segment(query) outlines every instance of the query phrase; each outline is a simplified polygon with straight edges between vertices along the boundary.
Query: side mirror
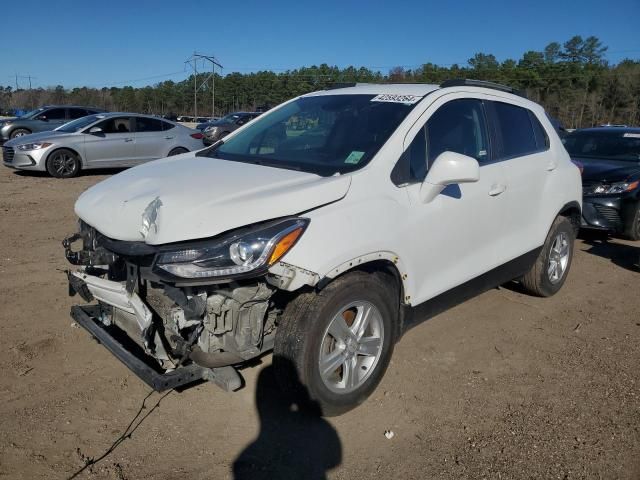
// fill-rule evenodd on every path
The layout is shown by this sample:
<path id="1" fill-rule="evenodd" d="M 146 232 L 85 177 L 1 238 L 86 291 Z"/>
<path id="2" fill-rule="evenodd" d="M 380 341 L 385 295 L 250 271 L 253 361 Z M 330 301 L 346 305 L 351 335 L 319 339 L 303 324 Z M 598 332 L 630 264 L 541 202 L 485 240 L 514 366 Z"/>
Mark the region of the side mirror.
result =
<path id="1" fill-rule="evenodd" d="M 90 134 L 99 134 L 103 133 L 103 129 L 99 127 L 92 127 L 89 131 Z"/>
<path id="2" fill-rule="evenodd" d="M 469 183 L 478 181 L 480 173 L 478 161 L 472 157 L 449 151 L 445 151 L 438 156 L 431 166 L 420 190 L 420 197 L 423 203 L 430 203 L 448 185 L 462 183 Z"/>
<path id="3" fill-rule="evenodd" d="M 243 120 L 239 120 L 235 123 L 239 126 L 243 125 L 246 122 Z"/>
<path id="4" fill-rule="evenodd" d="M 39 120 L 47 122 L 48 120 L 47 116 L 43 114 L 44 115 L 40 115 L 36 118 Z"/>

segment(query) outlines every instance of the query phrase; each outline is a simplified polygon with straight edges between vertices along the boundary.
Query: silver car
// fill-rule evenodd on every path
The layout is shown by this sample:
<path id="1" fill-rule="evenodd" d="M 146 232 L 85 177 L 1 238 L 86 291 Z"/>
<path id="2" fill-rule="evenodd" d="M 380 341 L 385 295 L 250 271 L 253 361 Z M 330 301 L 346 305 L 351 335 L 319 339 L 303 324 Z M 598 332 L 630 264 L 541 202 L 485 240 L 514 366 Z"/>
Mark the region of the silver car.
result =
<path id="1" fill-rule="evenodd" d="M 87 116 L 65 124 L 52 131 L 33 134 L 13 139 L 3 145 L 3 162 L 6 167 L 27 170 L 46 171 L 53 176 L 61 178 L 74 177 L 82 169 L 117 167 L 129 167 L 152 160 L 204 148 L 202 133 L 160 118 L 130 113 L 106 113 Z"/>
<path id="2" fill-rule="evenodd" d="M 77 106 L 71 105 L 53 105 L 51 106 L 44 106 L 29 112 L 19 117 L 5 118 L 0 120 L 0 143 L 14 138 L 34 133 L 45 131 L 51 131 L 60 126 L 70 121 L 89 115 L 106 112 L 105 110 L 92 107 Z"/>

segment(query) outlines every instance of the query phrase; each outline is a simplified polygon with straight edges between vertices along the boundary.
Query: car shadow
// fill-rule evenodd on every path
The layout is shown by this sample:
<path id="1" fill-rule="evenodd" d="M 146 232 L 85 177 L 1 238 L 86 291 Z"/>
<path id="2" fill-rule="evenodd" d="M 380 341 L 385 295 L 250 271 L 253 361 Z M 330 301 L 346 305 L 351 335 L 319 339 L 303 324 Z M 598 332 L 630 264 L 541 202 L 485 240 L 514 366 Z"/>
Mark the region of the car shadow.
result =
<path id="1" fill-rule="evenodd" d="M 584 241 L 589 247 L 586 251 L 587 253 L 611 260 L 612 263 L 628 270 L 636 271 L 640 271 L 640 246 L 631 245 L 620 243 L 613 243 L 603 240 L 588 239 Z"/>
<path id="2" fill-rule="evenodd" d="M 112 168 L 106 169 L 97 169 L 81 170 L 77 177 L 85 177 L 110 175 L 114 175 L 123 171 L 127 168 Z M 16 170 L 13 172 L 15 176 L 25 177 L 54 178 L 46 172 L 40 171 Z"/>
<path id="3" fill-rule="evenodd" d="M 234 480 L 283 479 L 297 479 L 318 480 L 327 478 L 327 472 L 341 464 L 342 459 L 342 448 L 339 436 L 331 424 L 321 417 L 318 405 L 310 400 L 305 387 L 295 381 L 294 390 L 299 393 L 297 402 L 283 392 L 277 383 L 272 364 L 259 372 L 256 389 L 256 406 L 260 420 L 260 431 L 256 439 L 243 450 L 235 460 L 232 467 Z M 274 358 L 280 365 L 295 371 L 288 360 Z"/>

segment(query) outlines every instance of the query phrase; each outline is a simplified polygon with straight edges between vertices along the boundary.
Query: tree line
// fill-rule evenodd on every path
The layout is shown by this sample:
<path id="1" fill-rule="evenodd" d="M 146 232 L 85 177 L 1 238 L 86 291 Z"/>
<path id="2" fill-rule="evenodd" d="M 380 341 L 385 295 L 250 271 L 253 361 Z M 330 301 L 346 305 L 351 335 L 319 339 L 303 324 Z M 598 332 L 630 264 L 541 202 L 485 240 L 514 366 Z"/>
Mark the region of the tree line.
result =
<path id="1" fill-rule="evenodd" d="M 413 68 L 397 66 L 384 73 L 363 67 L 340 68 L 326 64 L 290 70 L 278 73 L 267 70 L 244 74 L 237 72 L 215 76 L 215 116 L 234 111 L 274 106 L 292 97 L 343 82 L 373 82 L 441 83 L 451 78 L 471 78 L 502 83 L 525 91 L 529 98 L 543 105 L 550 114 L 560 120 L 566 128 L 578 128 L 607 123 L 634 125 L 640 124 L 640 61 L 627 59 L 614 64 L 608 62 L 605 57 L 607 49 L 598 38 L 575 36 L 563 43 L 553 42 L 540 51 L 526 51 L 519 60 L 509 59 L 499 62 L 493 54 L 477 53 L 464 65 L 453 64 L 444 67 L 429 62 Z M 209 72 L 177 82 L 169 80 L 138 88 L 132 86 L 96 88 L 84 87 L 69 89 L 60 86 L 26 90 L 0 86 L 0 110 L 15 108 L 29 108 L 45 104 L 75 104 L 97 106 L 113 111 L 130 111 L 154 114 L 175 114 L 194 115 L 194 85 L 201 87 L 197 94 L 199 116 L 209 116 L 212 110 L 211 81 L 207 82 Z"/>

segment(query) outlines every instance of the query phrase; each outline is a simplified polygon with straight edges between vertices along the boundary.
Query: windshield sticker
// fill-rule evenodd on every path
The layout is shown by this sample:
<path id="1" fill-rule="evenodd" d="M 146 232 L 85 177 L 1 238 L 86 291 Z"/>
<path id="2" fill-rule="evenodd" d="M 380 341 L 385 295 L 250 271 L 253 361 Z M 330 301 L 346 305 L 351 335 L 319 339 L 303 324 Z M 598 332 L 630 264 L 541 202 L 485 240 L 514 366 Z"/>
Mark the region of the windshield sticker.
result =
<path id="1" fill-rule="evenodd" d="M 352 151 L 347 158 L 346 158 L 344 163 L 349 164 L 358 164 L 365 153 L 361 151 Z"/>
<path id="2" fill-rule="evenodd" d="M 622 136 L 625 138 L 640 138 L 640 133 L 626 133 Z"/>
<path id="3" fill-rule="evenodd" d="M 414 104 L 418 102 L 423 97 L 412 95 L 388 94 L 380 94 L 370 100 L 373 102 L 389 102 L 393 103 Z"/>

